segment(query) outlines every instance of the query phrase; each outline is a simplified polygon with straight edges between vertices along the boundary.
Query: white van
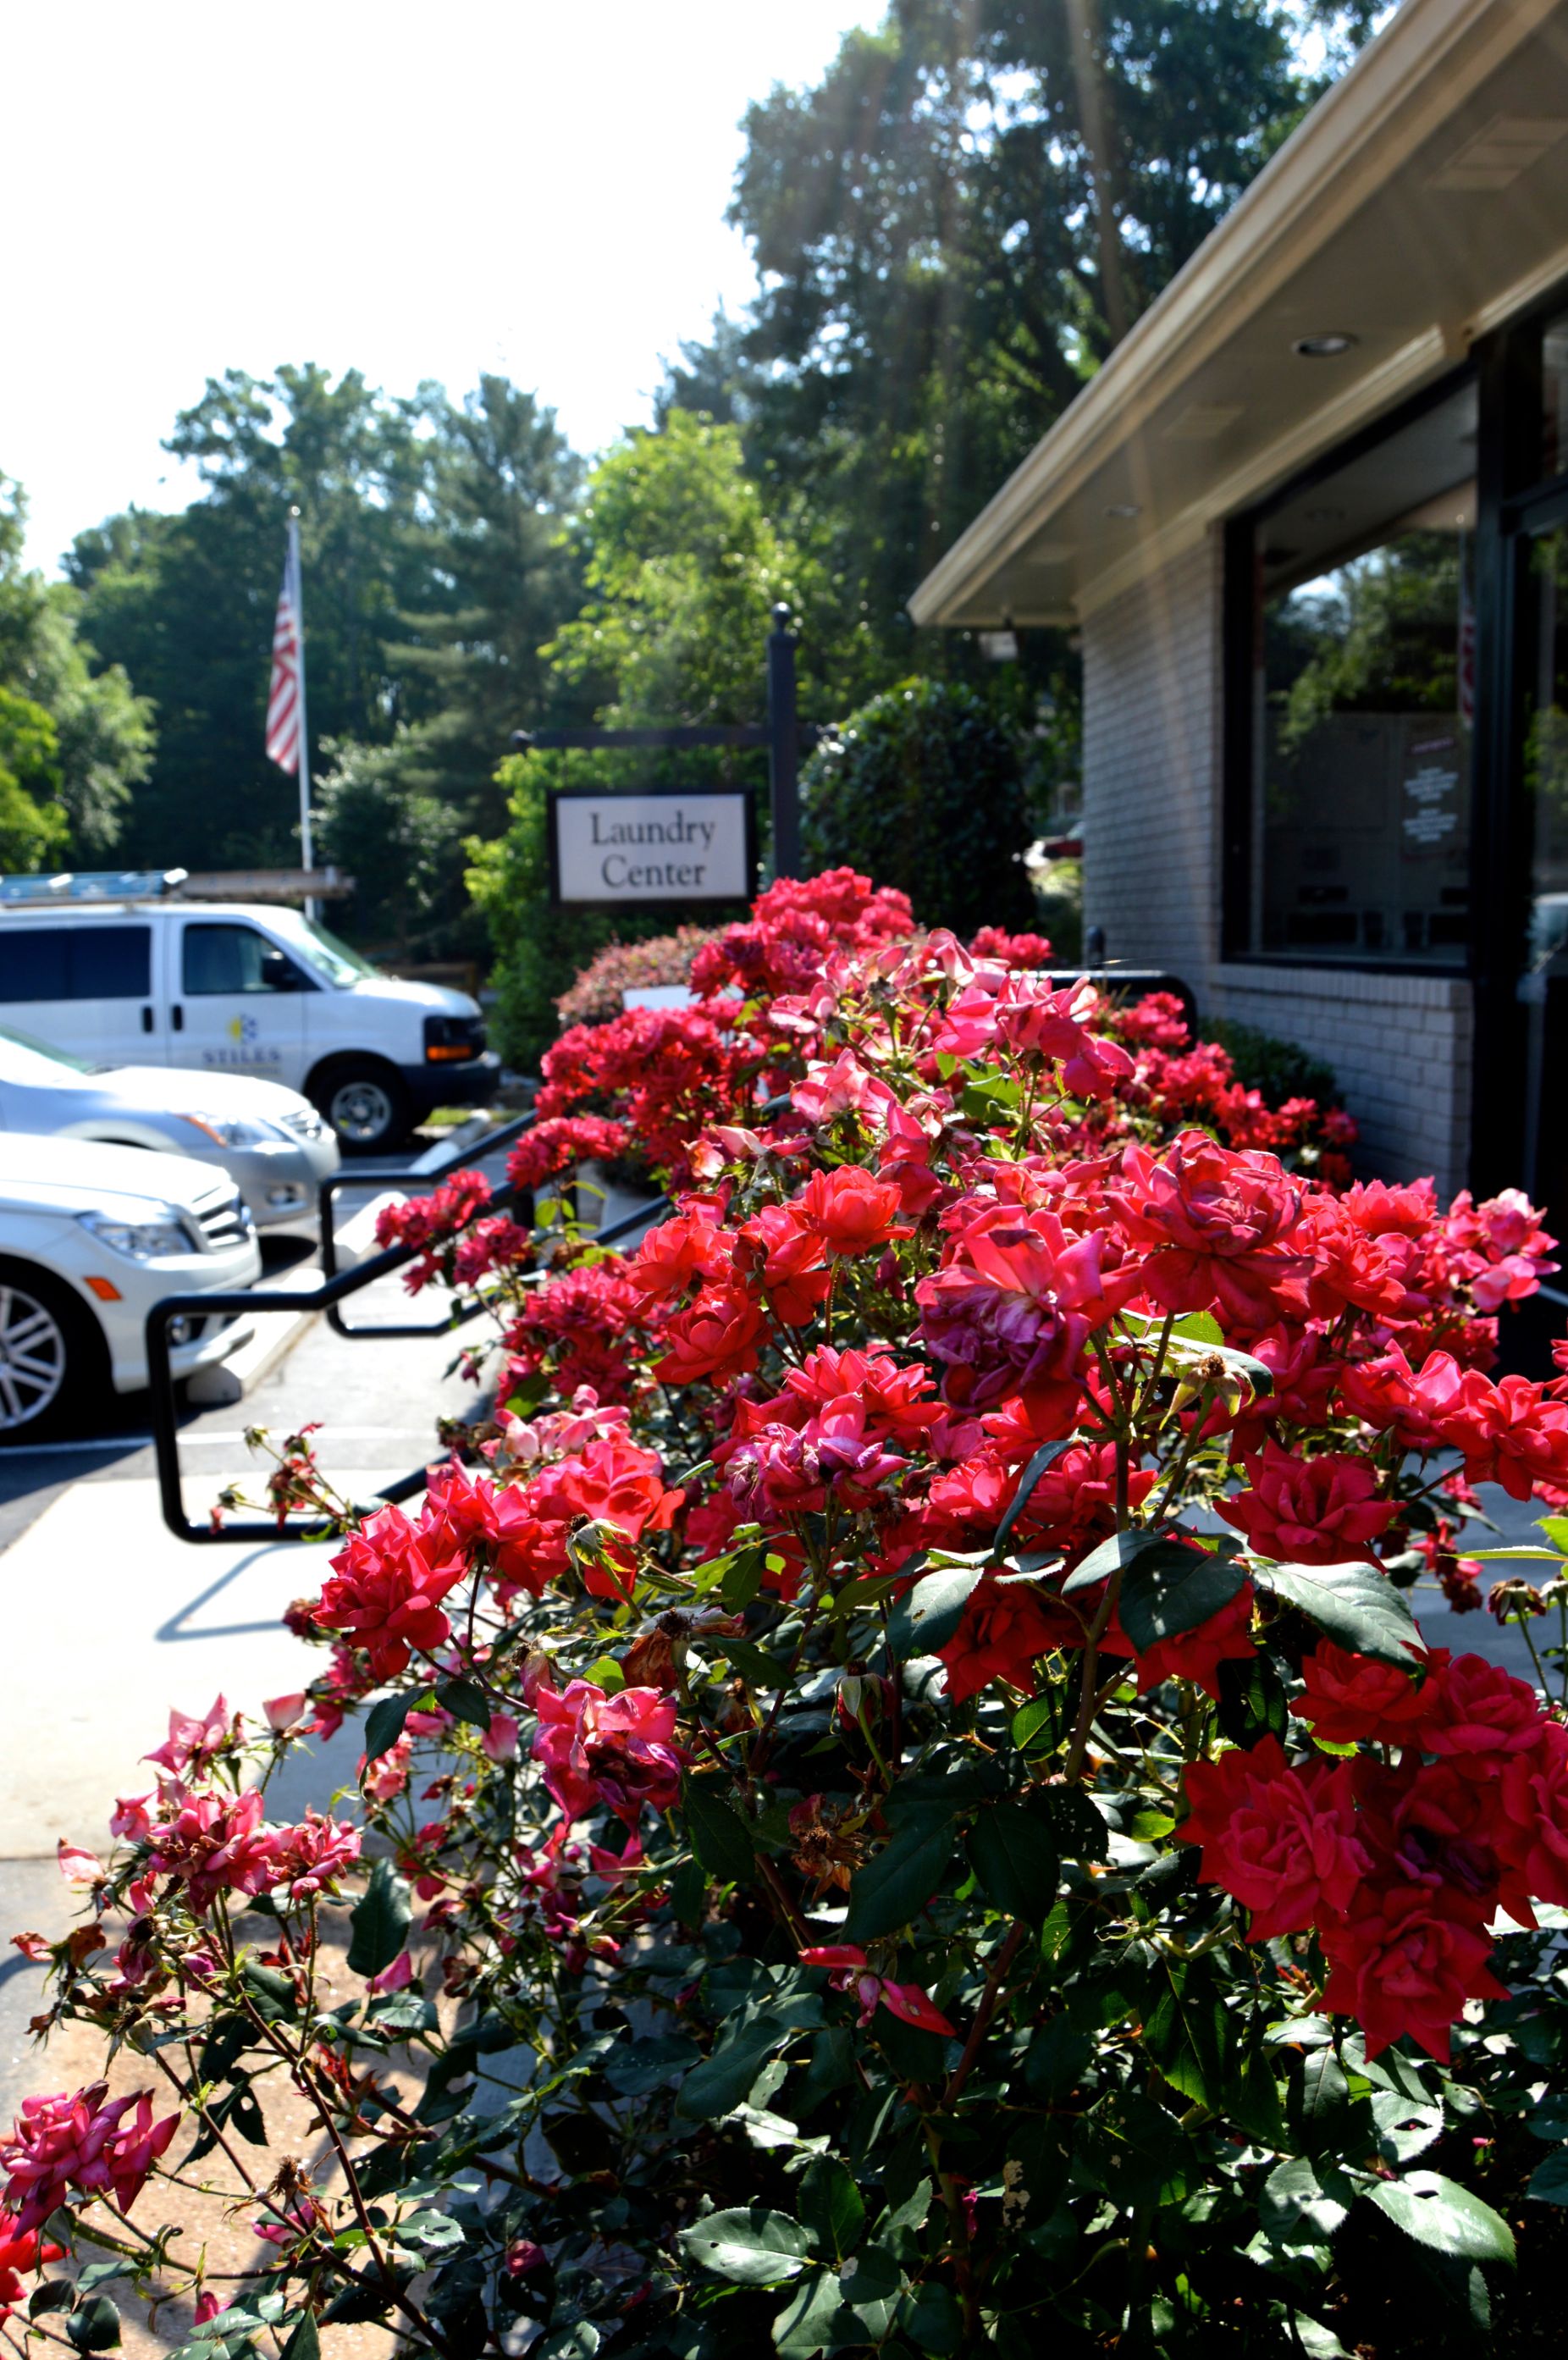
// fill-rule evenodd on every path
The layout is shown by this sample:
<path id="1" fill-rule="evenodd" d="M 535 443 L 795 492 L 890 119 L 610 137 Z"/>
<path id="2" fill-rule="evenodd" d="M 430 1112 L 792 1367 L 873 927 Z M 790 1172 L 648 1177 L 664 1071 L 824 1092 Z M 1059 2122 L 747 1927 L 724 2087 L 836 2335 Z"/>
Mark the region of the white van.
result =
<path id="1" fill-rule="evenodd" d="M 147 875 L 0 879 L 0 1020 L 60 1049 L 104 1065 L 157 1064 L 264 1077 L 303 1092 L 329 1120 L 348 1153 L 388 1152 L 435 1106 L 485 1104 L 499 1082 L 499 1059 L 486 1049 L 482 1012 L 472 998 L 444 987 L 387 978 L 315 920 L 284 905 L 191 902 L 169 897 L 163 878 Z"/>

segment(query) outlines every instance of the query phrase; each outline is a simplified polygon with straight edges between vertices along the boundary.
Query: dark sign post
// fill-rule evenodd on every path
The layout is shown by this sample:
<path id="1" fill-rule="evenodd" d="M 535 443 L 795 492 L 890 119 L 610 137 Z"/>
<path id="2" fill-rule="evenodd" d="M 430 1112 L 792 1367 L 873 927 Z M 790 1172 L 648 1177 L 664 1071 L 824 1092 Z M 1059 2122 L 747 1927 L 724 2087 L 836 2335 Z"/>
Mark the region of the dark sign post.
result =
<path id="1" fill-rule="evenodd" d="M 794 638 L 788 629 L 789 610 L 782 603 L 773 609 L 774 628 L 768 639 L 768 696 L 772 835 L 775 875 L 790 878 L 799 874 L 800 863 L 800 836 L 798 779 L 799 740 Z"/>
<path id="2" fill-rule="evenodd" d="M 767 640 L 768 720 L 766 725 L 690 725 L 545 729 L 514 732 L 511 746 L 519 752 L 572 748 L 679 751 L 717 748 L 765 749 L 768 752 L 774 872 L 778 877 L 799 874 L 800 857 L 799 762 L 801 748 L 814 747 L 820 731 L 798 719 L 794 637 L 788 628 L 788 608 L 781 604 L 773 609 L 774 627 Z M 583 791 L 561 791 L 550 798 L 551 900 L 561 905 L 615 907 L 634 898 L 642 908 L 713 901 L 746 900 L 756 884 L 755 836 L 748 833 L 746 887 L 735 890 L 733 867 L 702 858 L 709 845 L 735 841 L 723 814 L 704 806 L 735 799 L 737 792 L 696 788 L 681 792 L 692 811 L 682 818 L 680 841 L 669 835 L 675 819 L 645 818 L 642 845 L 702 846 L 689 859 L 671 858 L 665 867 L 690 876 L 699 866 L 710 871 L 701 883 L 681 883 L 664 890 L 595 880 L 600 890 L 591 897 L 582 877 L 581 848 L 562 837 L 562 804 L 590 802 L 603 808 L 646 793 L 669 794 L 672 790 L 630 791 L 629 795 L 585 796 Z M 580 833 L 585 817 L 589 846 L 619 851 L 608 842 L 612 822 L 606 814 L 595 829 L 592 814 L 580 810 L 570 814 L 570 825 Z M 691 832 L 716 822 L 712 838 Z M 655 862 L 622 863 L 649 870 Z M 626 825 L 637 825 L 627 813 Z"/>

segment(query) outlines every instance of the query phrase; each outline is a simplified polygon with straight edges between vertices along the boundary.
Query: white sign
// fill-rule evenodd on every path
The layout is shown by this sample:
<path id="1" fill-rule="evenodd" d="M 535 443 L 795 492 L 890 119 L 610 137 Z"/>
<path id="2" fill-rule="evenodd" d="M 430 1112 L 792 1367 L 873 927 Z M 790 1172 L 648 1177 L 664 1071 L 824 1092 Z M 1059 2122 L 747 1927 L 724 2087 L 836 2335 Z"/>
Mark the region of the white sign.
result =
<path id="1" fill-rule="evenodd" d="M 748 796 L 741 791 L 631 795 L 560 793 L 552 796 L 557 897 L 560 902 L 612 905 L 705 901 L 748 901 L 753 890 L 748 848 Z"/>

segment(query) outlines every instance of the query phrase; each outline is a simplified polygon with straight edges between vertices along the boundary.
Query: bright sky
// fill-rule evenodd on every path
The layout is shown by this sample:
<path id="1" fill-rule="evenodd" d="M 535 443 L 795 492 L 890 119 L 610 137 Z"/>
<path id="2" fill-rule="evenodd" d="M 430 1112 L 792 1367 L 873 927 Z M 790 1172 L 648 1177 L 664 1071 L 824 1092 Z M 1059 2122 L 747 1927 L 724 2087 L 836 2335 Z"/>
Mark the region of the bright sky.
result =
<path id="1" fill-rule="evenodd" d="M 158 445 L 209 377 L 233 366 L 263 377 L 284 360 L 356 367 L 393 393 L 434 377 L 457 395 L 495 368 L 554 405 L 572 442 L 591 450 L 647 415 L 661 357 L 705 330 L 719 300 L 738 309 L 754 286 L 745 243 L 724 223 L 747 101 L 819 76 L 848 27 L 881 20 L 874 0 L 315 0 L 310 8 L 239 7 L 233 0 L 78 0 L 78 5 L 7 11 L 5 137 L 0 148 L 0 215 L 8 224 L 0 388 L 0 471 L 21 479 L 29 499 L 29 558 L 50 573 L 76 531 L 128 504 L 178 508 L 201 488 Z"/>

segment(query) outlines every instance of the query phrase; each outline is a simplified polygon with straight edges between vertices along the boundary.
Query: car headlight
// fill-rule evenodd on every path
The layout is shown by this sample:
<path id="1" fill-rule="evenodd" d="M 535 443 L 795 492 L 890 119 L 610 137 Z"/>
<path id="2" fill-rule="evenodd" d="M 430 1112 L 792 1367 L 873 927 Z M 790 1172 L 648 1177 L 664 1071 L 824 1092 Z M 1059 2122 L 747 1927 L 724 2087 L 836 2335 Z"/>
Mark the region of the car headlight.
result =
<path id="1" fill-rule="evenodd" d="M 259 1120 L 229 1118 L 186 1112 L 180 1118 L 204 1133 L 216 1143 L 234 1149 L 252 1147 L 276 1141 L 281 1135 L 272 1124 Z"/>
<path id="2" fill-rule="evenodd" d="M 191 1256 L 199 1250 L 174 1207 L 163 1206 L 156 1217 L 141 1222 L 126 1222 L 103 1214 L 91 1213 L 79 1216 L 82 1225 L 103 1245 L 128 1259 L 140 1262 L 172 1256 Z"/>

